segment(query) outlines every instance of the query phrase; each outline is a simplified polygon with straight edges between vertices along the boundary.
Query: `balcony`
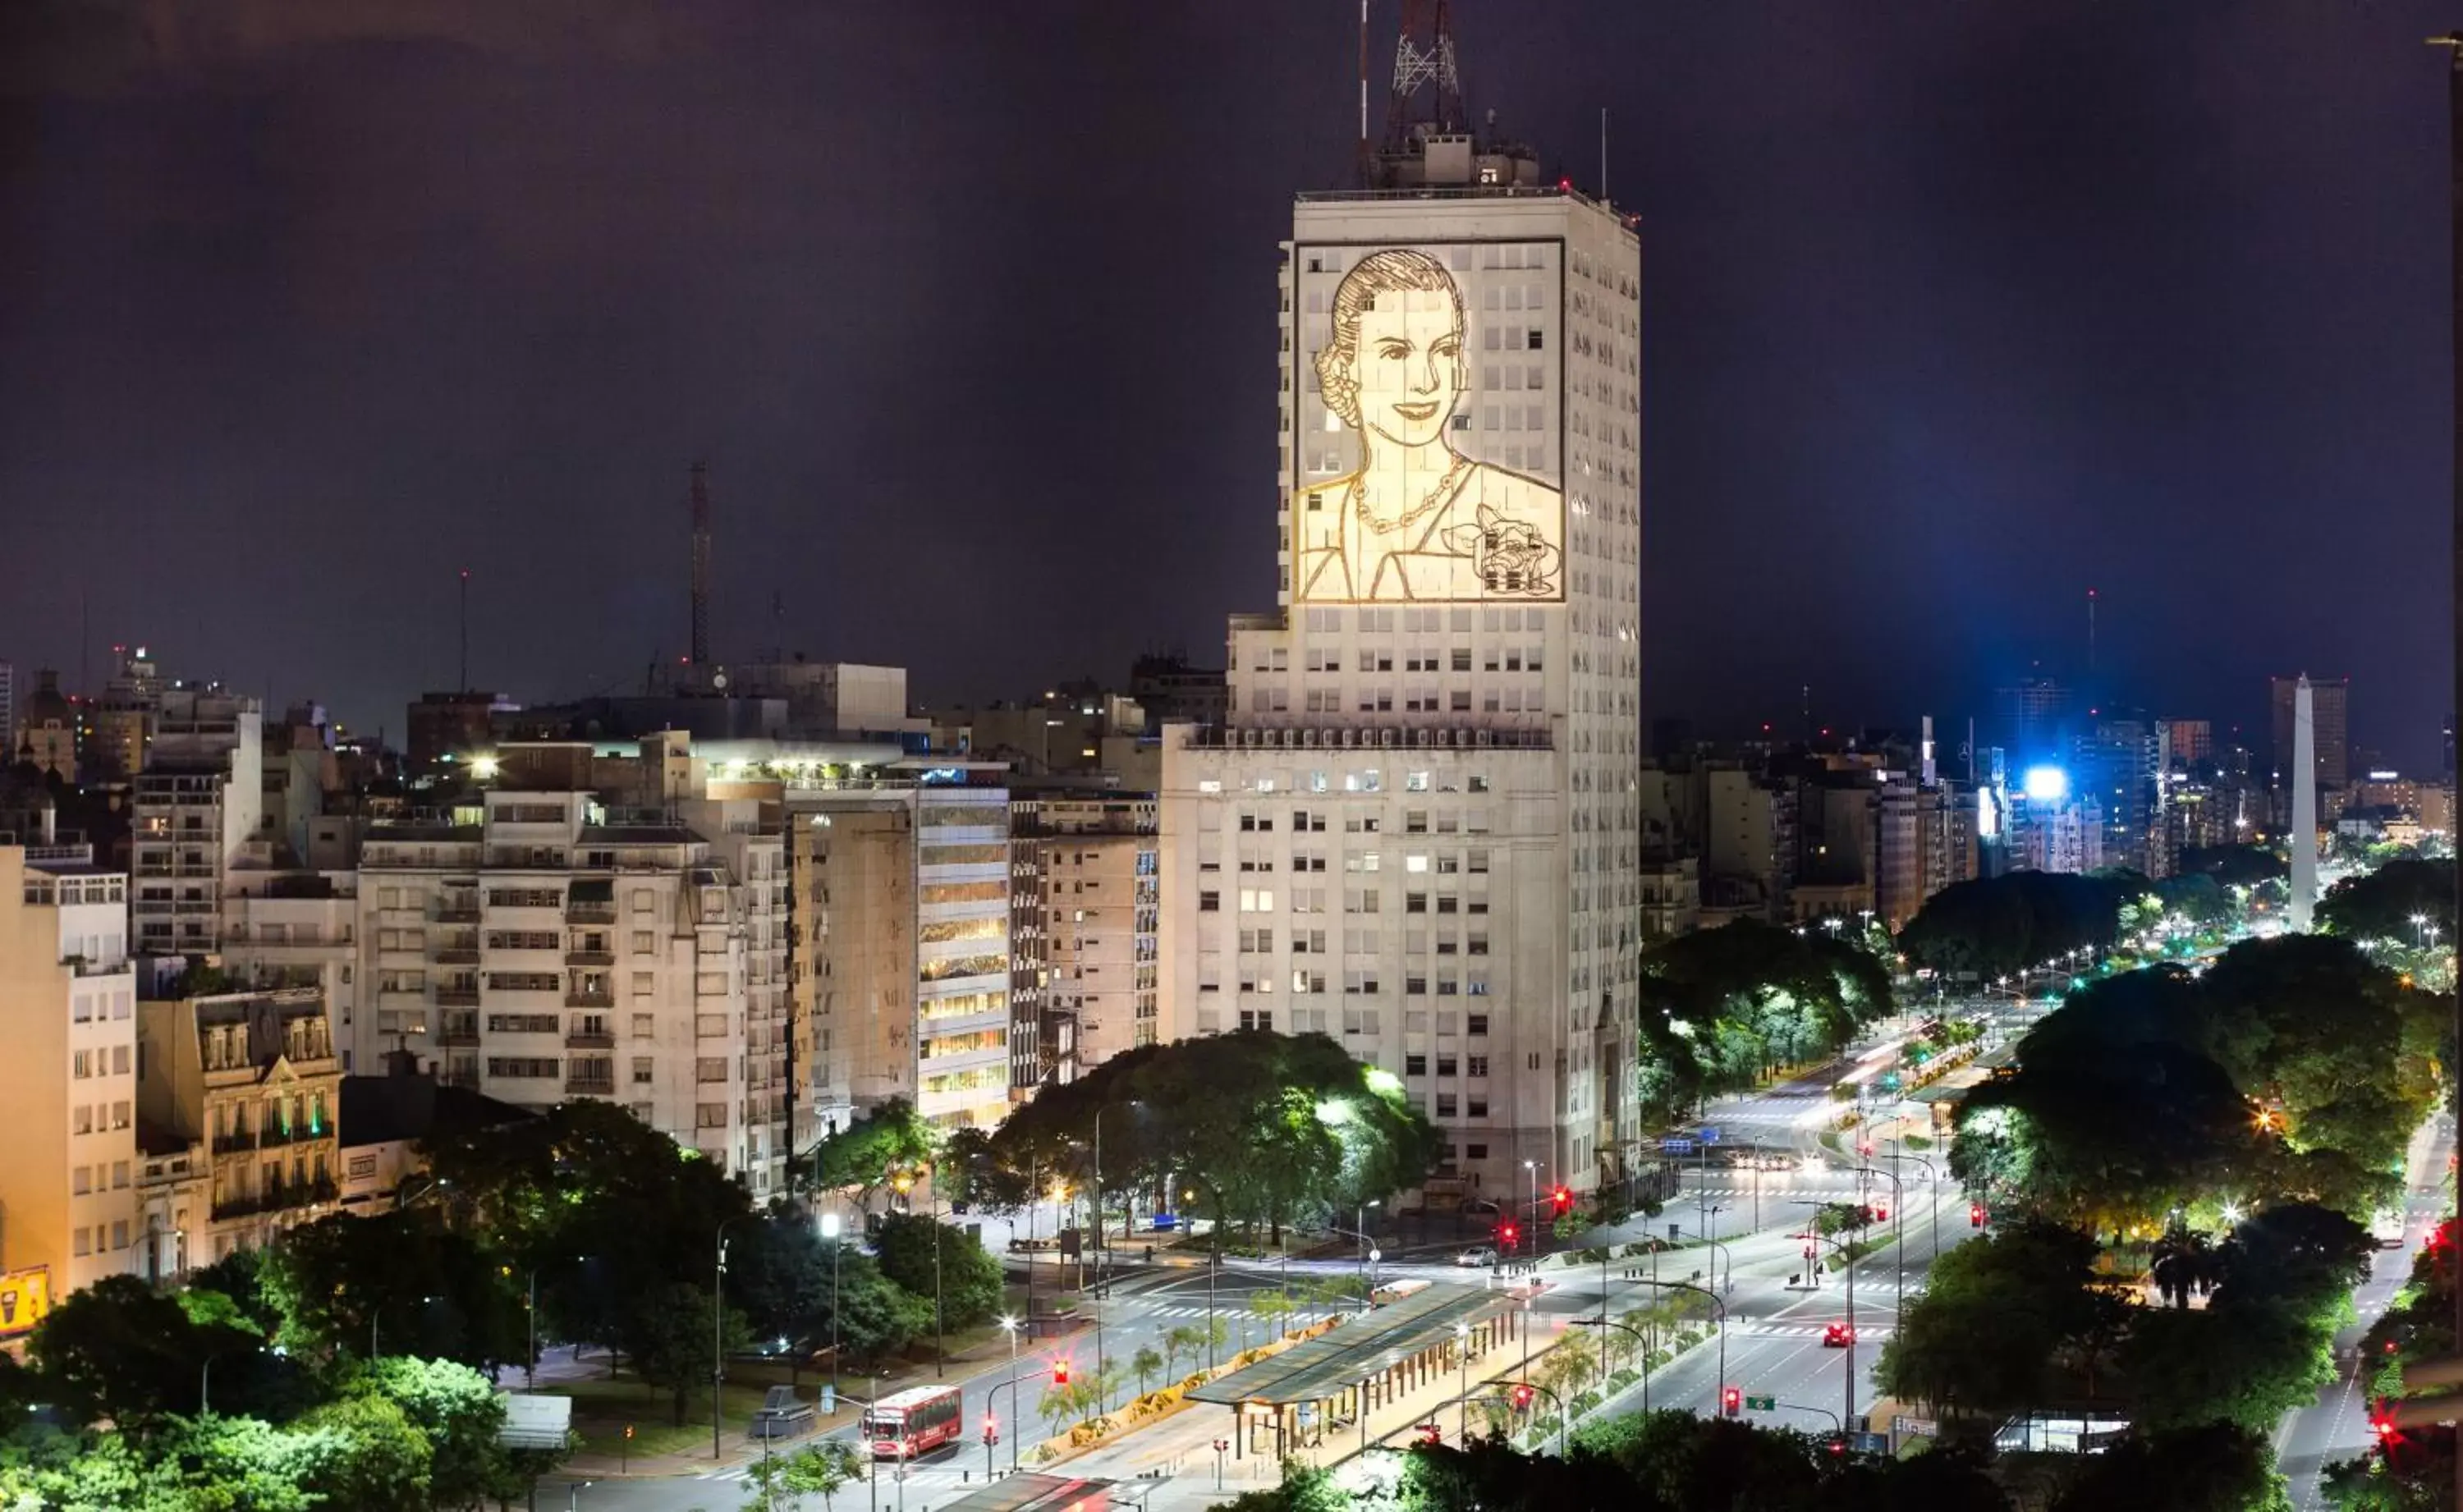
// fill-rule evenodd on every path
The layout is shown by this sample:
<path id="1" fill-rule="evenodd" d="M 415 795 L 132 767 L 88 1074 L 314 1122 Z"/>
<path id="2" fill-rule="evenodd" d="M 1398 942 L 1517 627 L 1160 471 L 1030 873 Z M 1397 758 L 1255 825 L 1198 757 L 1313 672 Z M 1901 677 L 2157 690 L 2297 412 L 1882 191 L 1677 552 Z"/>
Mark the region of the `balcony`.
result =
<path id="1" fill-rule="evenodd" d="M 565 1000 L 566 1006 L 577 1008 L 611 1008 L 615 1005 L 612 989 L 568 991 Z"/>
<path id="2" fill-rule="evenodd" d="M 616 963 L 613 951 L 584 950 L 576 950 L 566 952 L 565 962 L 568 966 L 584 967 L 611 967 Z"/>
<path id="3" fill-rule="evenodd" d="M 475 1007 L 480 1004 L 480 994 L 476 988 L 440 988 L 435 991 L 435 1000 L 440 1006 Z"/>
<path id="4" fill-rule="evenodd" d="M 438 1045 L 447 1048 L 476 1048 L 481 1044 L 479 1031 L 475 1023 L 466 1024 L 448 1024 L 440 1029 L 437 1036 Z"/>
<path id="5" fill-rule="evenodd" d="M 605 1076 L 591 1075 L 578 1076 L 568 1075 L 565 1084 L 565 1091 L 568 1095 L 591 1095 L 612 1097 L 615 1092 L 615 1081 L 611 1073 Z"/>
<path id="6" fill-rule="evenodd" d="M 613 902 L 569 902 L 564 913 L 568 923 L 613 925 L 617 919 L 617 908 Z"/>
<path id="7" fill-rule="evenodd" d="M 616 1046 L 616 1038 L 612 1033 L 601 1031 L 578 1031 L 566 1034 L 564 1042 L 568 1049 L 584 1050 L 613 1050 Z"/>
<path id="8" fill-rule="evenodd" d="M 481 911 L 475 903 L 466 904 L 441 905 L 434 914 L 435 921 L 445 924 L 478 924 L 481 919 Z"/>
<path id="9" fill-rule="evenodd" d="M 455 965 L 475 965 L 479 963 L 481 954 L 474 948 L 439 948 L 432 953 L 431 959 L 439 964 Z"/>
<path id="10" fill-rule="evenodd" d="M 258 1144 L 260 1148 L 273 1148 L 290 1144 L 294 1141 L 295 1136 L 293 1131 L 277 1127 L 262 1129 L 258 1136 Z"/>
<path id="11" fill-rule="evenodd" d="M 212 1152 L 217 1155 L 251 1152 L 257 1148 L 257 1142 L 253 1134 L 246 1130 L 228 1134 L 215 1135 L 212 1140 Z"/>

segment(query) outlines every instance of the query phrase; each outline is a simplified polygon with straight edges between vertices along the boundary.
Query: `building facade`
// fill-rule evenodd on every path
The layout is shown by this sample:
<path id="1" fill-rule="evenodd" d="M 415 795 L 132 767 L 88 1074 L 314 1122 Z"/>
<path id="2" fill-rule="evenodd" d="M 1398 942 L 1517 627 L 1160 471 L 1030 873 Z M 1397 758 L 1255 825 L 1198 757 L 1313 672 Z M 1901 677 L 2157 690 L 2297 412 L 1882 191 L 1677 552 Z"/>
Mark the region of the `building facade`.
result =
<path id="1" fill-rule="evenodd" d="M 0 1273 L 43 1269 L 53 1297 L 63 1296 L 108 1275 L 142 1270 L 142 1239 L 135 1189 L 138 1033 L 135 975 L 127 954 L 127 877 L 94 866 L 84 846 L 0 846 L 0 999 L 11 1014 L 8 1053 L 0 1058 L 0 1108 L 6 1108 L 9 1157 L 0 1163 Z"/>
<path id="2" fill-rule="evenodd" d="M 136 777 L 132 811 L 132 852 L 136 894 L 131 905 L 137 949 L 148 955 L 214 953 L 223 945 L 222 897 L 230 873 L 264 826 L 261 714 L 255 702 L 211 689 L 174 689 L 162 693 L 145 767 Z"/>
<path id="3" fill-rule="evenodd" d="M 1360 1059 L 1395 1074 L 1443 1132 L 1450 1176 L 1508 1193 L 1533 1169 L 1578 1188 L 1624 1178 L 1640 1136 L 1631 1088 L 1638 918 L 1639 241 L 1623 217 L 1568 188 L 1541 188 L 1528 156 L 1460 134 L 1421 132 L 1409 157 L 1416 188 L 1302 195 L 1280 274 L 1279 610 L 1232 620 L 1227 723 L 1165 729 L 1161 824 L 1163 1038 L 1258 1027 L 1329 1033 Z"/>

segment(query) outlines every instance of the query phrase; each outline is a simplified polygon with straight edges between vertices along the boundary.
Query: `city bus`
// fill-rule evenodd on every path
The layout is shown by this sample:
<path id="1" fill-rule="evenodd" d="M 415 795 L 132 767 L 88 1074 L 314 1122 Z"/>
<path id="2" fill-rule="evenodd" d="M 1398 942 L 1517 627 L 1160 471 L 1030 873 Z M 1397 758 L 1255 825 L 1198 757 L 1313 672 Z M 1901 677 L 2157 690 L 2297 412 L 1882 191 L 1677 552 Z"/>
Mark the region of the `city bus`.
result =
<path id="1" fill-rule="evenodd" d="M 861 1430 L 874 1458 L 911 1460 L 959 1438 L 963 1424 L 960 1388 L 954 1386 L 912 1388 L 877 1400 L 862 1415 Z"/>

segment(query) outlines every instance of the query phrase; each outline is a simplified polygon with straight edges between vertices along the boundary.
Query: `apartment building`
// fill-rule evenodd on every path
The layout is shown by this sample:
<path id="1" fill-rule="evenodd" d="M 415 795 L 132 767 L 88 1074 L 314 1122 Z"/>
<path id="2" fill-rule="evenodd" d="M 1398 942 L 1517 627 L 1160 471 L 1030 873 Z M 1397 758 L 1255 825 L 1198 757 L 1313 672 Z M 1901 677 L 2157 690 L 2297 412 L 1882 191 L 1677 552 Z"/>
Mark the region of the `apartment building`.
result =
<path id="1" fill-rule="evenodd" d="M 444 1080 L 514 1106 L 539 1108 L 575 1096 L 611 1100 L 744 1179 L 758 1198 L 783 1189 L 787 910 L 782 839 L 762 830 L 755 809 L 716 805 L 634 812 L 610 810 L 587 789 L 498 788 L 448 813 L 371 828 L 358 876 L 357 966 L 361 1004 L 354 1033 L 355 1065 L 373 1068 L 393 1048 L 408 1048 Z"/>
<path id="2" fill-rule="evenodd" d="M 1160 1031 L 1160 830 L 1158 803 L 1147 795 L 1042 796 L 1035 801 L 1041 832 L 1039 888 L 1045 915 L 1046 1014 L 1067 1024 L 1075 1069 L 1081 1074 L 1126 1049 L 1157 1043 Z"/>
<path id="3" fill-rule="evenodd" d="M 255 702 L 210 688 L 171 688 L 161 694 L 150 751 L 133 788 L 132 838 L 136 893 L 131 904 L 137 950 L 148 955 L 210 953 L 222 948 L 222 896 L 229 875 L 264 828 L 260 710 Z"/>
<path id="4" fill-rule="evenodd" d="M 137 1105 L 150 1151 L 163 1155 L 202 1144 L 207 1152 L 203 1231 L 191 1221 L 174 1229 L 186 1245 L 185 1264 L 207 1264 L 238 1250 L 265 1248 L 285 1229 L 338 1212 L 340 1062 L 325 1003 L 315 987 L 234 990 L 223 973 L 213 967 L 193 967 L 144 982 L 139 1026 L 143 1048 Z"/>
<path id="5" fill-rule="evenodd" d="M 316 987 L 327 1006 L 344 1073 L 360 1069 L 359 1018 L 360 975 L 358 875 L 356 872 L 233 872 L 223 901 L 223 965 L 233 978 L 258 987 Z"/>
<path id="6" fill-rule="evenodd" d="M 135 1180 L 138 1036 L 135 974 L 127 955 L 128 904 L 126 874 L 96 867 L 82 844 L 0 845 L 0 1001 L 9 1010 L 8 1054 L 0 1057 L 0 1110 L 5 1110 L 8 1158 L 0 1161 L 0 1273 L 42 1272 L 47 1296 L 62 1296 L 108 1275 L 142 1269 Z M 0 1318 L 0 1335 L 23 1331 L 34 1318 Z"/>

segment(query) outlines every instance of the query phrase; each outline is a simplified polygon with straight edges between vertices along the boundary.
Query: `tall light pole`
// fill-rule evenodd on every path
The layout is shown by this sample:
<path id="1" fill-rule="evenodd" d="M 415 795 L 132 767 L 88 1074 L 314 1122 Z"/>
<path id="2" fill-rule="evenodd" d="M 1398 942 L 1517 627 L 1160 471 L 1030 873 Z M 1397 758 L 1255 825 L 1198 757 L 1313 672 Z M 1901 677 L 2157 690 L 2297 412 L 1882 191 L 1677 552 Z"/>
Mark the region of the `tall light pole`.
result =
<path id="1" fill-rule="evenodd" d="M 1371 1199 L 1357 1204 L 1354 1235 L 1358 1243 L 1356 1254 L 1356 1277 L 1363 1286 L 1362 1299 L 1366 1303 L 1374 1289 L 1374 1276 L 1370 1268 L 1374 1253 L 1363 1222 L 1366 1210 L 1382 1206 L 1382 1199 Z"/>
<path id="2" fill-rule="evenodd" d="M 715 1230 L 712 1302 L 713 1358 L 711 1417 L 713 1460 L 721 1457 L 722 1391 L 724 1369 L 723 1294 L 727 1249 L 726 1233 L 729 1227 L 755 1215 L 740 1214 L 722 1220 Z"/>
<path id="3" fill-rule="evenodd" d="M 1522 1162 L 1529 1180 L 1529 1201 L 1526 1210 L 1526 1223 L 1531 1232 L 1533 1253 L 1537 1254 L 1543 1252 L 1538 1228 L 1537 1199 L 1537 1174 L 1540 1162 L 1536 1159 L 1527 1158 Z"/>
<path id="4" fill-rule="evenodd" d="M 834 1399 L 839 1387 L 840 1321 L 839 1315 L 840 1300 L 839 1269 L 842 1247 L 842 1216 L 835 1211 L 820 1214 L 819 1232 L 831 1248 L 832 1271 L 831 1353 L 831 1386 Z"/>

